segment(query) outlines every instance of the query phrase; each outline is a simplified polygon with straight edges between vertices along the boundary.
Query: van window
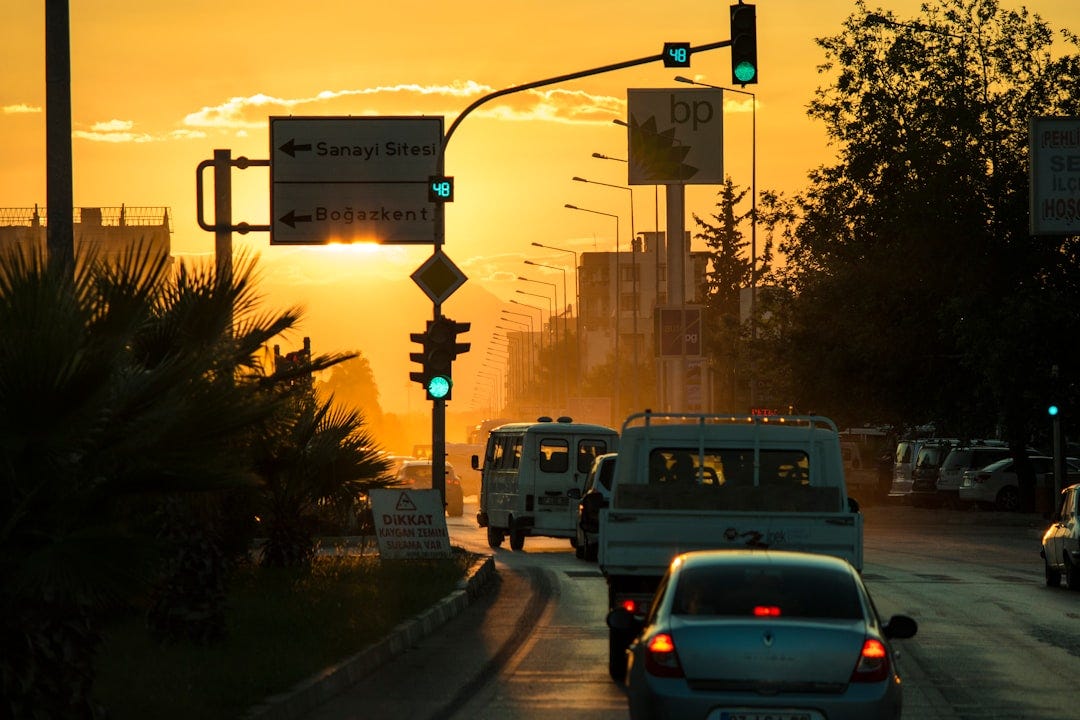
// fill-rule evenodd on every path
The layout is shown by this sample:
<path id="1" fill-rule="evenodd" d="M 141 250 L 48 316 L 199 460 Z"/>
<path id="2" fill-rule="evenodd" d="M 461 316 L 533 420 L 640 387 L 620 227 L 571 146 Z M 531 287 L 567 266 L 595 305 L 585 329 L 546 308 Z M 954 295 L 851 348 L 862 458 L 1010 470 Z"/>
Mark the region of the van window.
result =
<path id="1" fill-rule="evenodd" d="M 548 438 L 540 441 L 539 450 L 539 471 L 550 473 L 565 473 L 569 467 L 569 447 L 567 441 L 563 439 Z"/>
<path id="2" fill-rule="evenodd" d="M 495 436 L 493 440 L 491 463 L 492 467 L 499 470 L 510 470 L 517 469 L 519 465 L 523 438 L 519 436 Z"/>
<path id="3" fill-rule="evenodd" d="M 591 468 L 595 460 L 598 456 L 608 452 L 606 443 L 600 440 L 589 439 L 579 441 L 578 445 L 577 464 L 577 471 L 581 473 L 587 473 Z"/>

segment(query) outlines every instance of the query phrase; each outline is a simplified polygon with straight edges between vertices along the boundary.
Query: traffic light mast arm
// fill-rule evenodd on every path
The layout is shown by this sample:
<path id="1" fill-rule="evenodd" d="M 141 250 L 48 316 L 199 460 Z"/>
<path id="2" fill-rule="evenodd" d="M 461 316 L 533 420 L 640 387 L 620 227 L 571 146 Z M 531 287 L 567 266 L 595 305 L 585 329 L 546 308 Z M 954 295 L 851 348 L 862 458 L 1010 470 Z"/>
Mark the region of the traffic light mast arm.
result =
<path id="1" fill-rule="evenodd" d="M 530 90 L 561 82 L 569 81 L 604 73 L 664 60 L 664 53 L 608 65 L 515 86 L 499 90 L 479 98 L 463 110 L 450 125 L 443 140 L 443 152 L 457 127 L 468 114 L 485 103 L 496 98 L 515 93 Z M 690 54 L 731 46 L 731 40 L 725 40 L 688 48 Z"/>

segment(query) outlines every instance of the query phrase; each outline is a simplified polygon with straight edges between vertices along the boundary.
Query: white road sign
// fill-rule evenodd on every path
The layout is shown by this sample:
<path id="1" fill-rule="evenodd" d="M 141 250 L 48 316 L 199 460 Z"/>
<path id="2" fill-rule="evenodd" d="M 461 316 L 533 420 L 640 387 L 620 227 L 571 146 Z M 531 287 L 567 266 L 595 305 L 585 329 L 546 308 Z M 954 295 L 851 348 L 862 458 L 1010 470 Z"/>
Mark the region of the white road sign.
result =
<path id="1" fill-rule="evenodd" d="M 428 197 L 428 178 L 441 174 L 440 157 L 443 134 L 443 117 L 270 117 L 271 164 L 271 244 L 325 244 L 333 242 L 374 242 L 384 244 L 433 244 L 443 235 L 437 224 L 442 217 Z"/>
<path id="2" fill-rule="evenodd" d="M 718 89 L 628 89 L 628 132 L 629 184 L 723 184 L 723 91 Z"/>
<path id="3" fill-rule="evenodd" d="M 1030 231 L 1033 235 L 1080 235 L 1080 117 L 1041 117 L 1030 120 L 1029 138 L 1030 152 Z"/>
<path id="4" fill-rule="evenodd" d="M 450 540 L 440 493 L 436 490 L 390 489 L 372 489 L 370 493 L 375 529 L 381 557 L 385 559 L 428 558 L 450 557 L 451 552 Z"/>

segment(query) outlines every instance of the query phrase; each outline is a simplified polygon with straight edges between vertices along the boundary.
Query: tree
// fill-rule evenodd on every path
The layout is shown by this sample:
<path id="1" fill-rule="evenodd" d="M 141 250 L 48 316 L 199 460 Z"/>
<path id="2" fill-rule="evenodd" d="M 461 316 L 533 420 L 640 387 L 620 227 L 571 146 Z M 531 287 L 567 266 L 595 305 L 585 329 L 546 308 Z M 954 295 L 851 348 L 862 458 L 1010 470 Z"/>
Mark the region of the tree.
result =
<path id="1" fill-rule="evenodd" d="M 775 216 L 789 221 L 782 247 L 790 267 L 773 278 L 790 292 L 788 328 L 776 348 L 790 357 L 795 404 L 862 421 L 938 422 L 939 430 L 964 435 L 989 434 L 999 424 L 1007 427 L 1013 445 L 1022 448 L 1032 432 L 1033 398 L 1047 390 L 1052 364 L 1076 377 L 1070 342 L 1077 332 L 1077 240 L 1029 236 L 1027 167 L 1028 119 L 1035 116 L 1076 115 L 1080 106 L 1080 61 L 1075 34 L 1062 30 L 1058 39 L 1067 52 L 1054 55 L 1052 28 L 1027 10 L 1005 11 L 993 0 L 930 0 L 917 19 L 903 20 L 885 12 L 870 13 L 860 0 L 838 35 L 817 40 L 827 58 L 820 70 L 830 81 L 817 91 L 808 113 L 823 122 L 837 150 L 838 162 L 812 171 L 809 186 Z"/>
<path id="2" fill-rule="evenodd" d="M 257 351 L 268 339 L 297 323 L 300 312 L 258 313 L 253 287 L 253 262 L 241 260 L 230 279 L 183 266 L 172 275 L 168 258 L 135 250 L 112 264 L 88 258 L 74 274 L 49 265 L 43 257 L 9 249 L 0 254 L 0 443 L 0 668 L 1 716 L 75 718 L 97 714 L 89 698 L 100 613 L 147 587 L 170 547 L 157 543 L 150 514 L 166 498 L 185 499 L 248 485 L 254 480 L 244 442 L 251 426 L 273 413 L 279 399 L 263 390 L 263 378 L 245 370 L 257 365 Z"/>
<path id="3" fill-rule="evenodd" d="M 361 499 L 369 489 L 387 486 L 391 480 L 387 475 L 390 465 L 364 426 L 361 412 L 334 405 L 333 396 L 324 402 L 318 401 L 312 392 L 294 395 L 284 409 L 263 426 L 256 443 L 254 468 L 261 481 L 261 518 L 267 540 L 262 550 L 262 564 L 277 567 L 309 567 L 317 551 L 317 534 L 320 519 L 331 517 L 340 520 L 356 516 Z"/>
<path id="4" fill-rule="evenodd" d="M 345 405 L 362 410 L 367 423 L 376 428 L 382 424 L 383 413 L 379 401 L 379 392 L 369 360 L 358 350 L 350 352 L 354 357 L 335 366 L 330 370 L 327 379 L 316 384 L 321 398 L 327 398 L 332 396 Z"/>

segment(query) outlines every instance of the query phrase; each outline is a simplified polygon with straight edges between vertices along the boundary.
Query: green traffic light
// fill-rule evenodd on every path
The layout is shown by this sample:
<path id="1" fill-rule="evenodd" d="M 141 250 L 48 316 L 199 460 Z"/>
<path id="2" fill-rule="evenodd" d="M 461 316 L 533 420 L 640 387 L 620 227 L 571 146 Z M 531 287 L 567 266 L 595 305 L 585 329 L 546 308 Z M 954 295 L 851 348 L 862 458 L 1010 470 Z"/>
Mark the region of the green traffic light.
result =
<path id="1" fill-rule="evenodd" d="M 742 61 L 736 65 L 733 71 L 735 78 L 742 83 L 748 83 L 752 81 L 756 74 L 756 69 L 754 65 L 747 61 Z"/>
<path id="2" fill-rule="evenodd" d="M 451 388 L 452 382 L 449 378 L 441 375 L 437 375 L 430 378 L 428 382 L 427 389 L 428 393 L 432 398 L 439 399 L 445 398 L 449 393 Z"/>
<path id="3" fill-rule="evenodd" d="M 1052 417 L 1057 416 L 1059 412 L 1059 407 L 1053 404 L 1048 407 L 1047 413 Z"/>

